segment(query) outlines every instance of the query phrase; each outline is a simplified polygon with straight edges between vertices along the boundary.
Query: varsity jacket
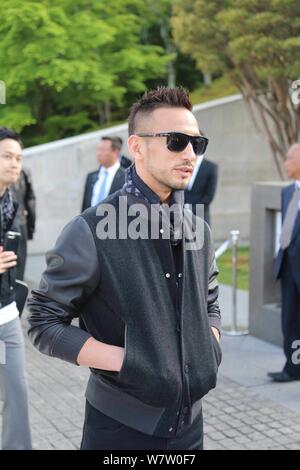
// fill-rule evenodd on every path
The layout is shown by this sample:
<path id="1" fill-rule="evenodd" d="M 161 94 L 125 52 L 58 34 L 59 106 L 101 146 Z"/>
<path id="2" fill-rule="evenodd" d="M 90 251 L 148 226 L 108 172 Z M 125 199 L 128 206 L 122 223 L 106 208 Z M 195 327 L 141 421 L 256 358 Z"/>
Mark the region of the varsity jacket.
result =
<path id="1" fill-rule="evenodd" d="M 28 303 L 30 311 L 29 322 L 29 335 L 33 343 L 41 352 L 76 364 L 77 357 L 82 347 L 90 336 L 102 342 L 125 347 L 125 356 L 120 372 L 114 372 L 92 369 L 85 397 L 95 407 L 107 415 L 141 432 L 163 437 L 173 437 L 179 435 L 191 424 L 201 411 L 201 398 L 216 385 L 217 370 L 221 359 L 220 347 L 210 327 L 220 328 L 220 314 L 218 299 L 217 269 L 209 226 L 200 220 L 200 230 L 203 234 L 203 242 L 198 249 L 187 249 L 186 240 L 182 240 L 180 273 L 175 263 L 170 240 L 164 237 L 164 232 L 158 229 L 159 238 L 129 238 L 125 233 L 134 219 L 133 214 L 129 215 L 124 225 L 124 206 L 129 212 L 137 202 L 150 214 L 150 204 L 144 199 L 133 194 L 127 194 L 123 188 L 97 206 L 89 209 L 71 221 L 64 229 L 58 239 L 55 248 L 47 254 L 47 266 L 38 289 L 34 290 Z M 105 239 L 103 230 L 109 210 L 116 227 Z M 75 317 L 81 317 L 85 324 L 87 331 L 70 324 Z M 188 210 L 183 222 L 190 228 L 196 217 Z M 123 213 L 120 217 L 121 204 Z"/>

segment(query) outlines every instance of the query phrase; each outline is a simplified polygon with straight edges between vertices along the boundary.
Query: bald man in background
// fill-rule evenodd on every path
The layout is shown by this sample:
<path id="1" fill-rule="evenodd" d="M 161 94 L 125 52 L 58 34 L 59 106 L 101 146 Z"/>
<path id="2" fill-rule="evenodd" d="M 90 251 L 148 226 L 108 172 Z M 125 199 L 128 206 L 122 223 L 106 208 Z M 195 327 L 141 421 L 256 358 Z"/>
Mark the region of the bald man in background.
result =
<path id="1" fill-rule="evenodd" d="M 282 327 L 284 343 L 284 351 L 286 358 L 286 362 L 281 372 L 271 372 L 267 374 L 276 382 L 287 382 L 295 380 L 300 380 L 300 144 L 298 143 L 291 146 L 287 154 L 285 166 L 288 177 L 294 180 L 292 184 L 282 189 L 282 216 L 283 222 L 280 240 L 280 249 L 276 258 L 275 265 L 275 270 L 276 278 L 281 280 L 282 300 Z"/>

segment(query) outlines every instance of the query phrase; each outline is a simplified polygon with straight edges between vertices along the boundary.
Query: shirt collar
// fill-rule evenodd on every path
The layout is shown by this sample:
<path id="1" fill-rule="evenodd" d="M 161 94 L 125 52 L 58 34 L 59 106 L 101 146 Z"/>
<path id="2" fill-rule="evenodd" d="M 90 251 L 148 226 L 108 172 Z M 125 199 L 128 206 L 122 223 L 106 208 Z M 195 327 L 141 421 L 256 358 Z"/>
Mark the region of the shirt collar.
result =
<path id="1" fill-rule="evenodd" d="M 161 204 L 161 201 L 158 195 L 140 178 L 136 171 L 135 164 L 132 167 L 132 180 L 135 185 L 146 198 L 150 204 Z M 169 205 L 176 204 L 180 204 L 183 208 L 184 200 L 184 190 L 173 190 L 171 194 Z"/>
<path id="2" fill-rule="evenodd" d="M 204 155 L 200 155 L 199 157 L 198 155 L 195 165 L 195 167 L 194 167 L 196 171 L 197 171 L 203 161 L 204 157 Z"/>
<path id="3" fill-rule="evenodd" d="M 116 163 L 111 166 L 107 168 L 100 166 L 99 173 L 98 172 L 98 177 L 99 179 L 102 172 L 107 171 L 109 175 L 110 174 L 115 173 L 117 171 L 120 166 L 120 162 L 118 160 Z"/>

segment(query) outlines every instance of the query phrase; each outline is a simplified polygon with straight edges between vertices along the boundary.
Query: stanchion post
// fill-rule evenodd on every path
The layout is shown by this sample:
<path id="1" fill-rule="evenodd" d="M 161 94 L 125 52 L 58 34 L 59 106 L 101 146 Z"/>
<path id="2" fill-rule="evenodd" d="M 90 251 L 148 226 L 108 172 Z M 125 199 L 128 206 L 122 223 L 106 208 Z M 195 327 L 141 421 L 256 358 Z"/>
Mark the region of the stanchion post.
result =
<path id="1" fill-rule="evenodd" d="M 231 237 L 232 259 L 232 323 L 231 330 L 223 330 L 223 334 L 227 335 L 236 336 L 242 336 L 248 334 L 248 330 L 238 330 L 237 321 L 237 275 L 238 253 L 238 243 L 240 234 L 240 230 L 233 230 L 229 232 Z"/>
<path id="2" fill-rule="evenodd" d="M 232 259 L 232 327 L 233 331 L 237 331 L 237 255 L 238 241 L 240 233 L 238 230 L 232 230 L 230 233 L 231 237 Z"/>

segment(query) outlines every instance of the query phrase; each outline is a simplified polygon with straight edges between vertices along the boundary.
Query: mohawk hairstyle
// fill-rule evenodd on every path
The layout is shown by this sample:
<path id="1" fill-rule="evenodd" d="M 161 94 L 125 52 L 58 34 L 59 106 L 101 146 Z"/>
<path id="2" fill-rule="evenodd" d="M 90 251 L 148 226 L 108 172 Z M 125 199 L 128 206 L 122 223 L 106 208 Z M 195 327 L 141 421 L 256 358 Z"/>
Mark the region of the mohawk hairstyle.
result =
<path id="1" fill-rule="evenodd" d="M 161 108 L 176 107 L 185 108 L 191 111 L 192 107 L 187 90 L 181 87 L 167 88 L 169 87 L 159 87 L 155 89 L 145 92 L 143 96 L 135 103 L 131 106 L 128 122 L 128 129 L 129 135 L 135 134 L 138 118 L 151 113 L 156 109 Z"/>

